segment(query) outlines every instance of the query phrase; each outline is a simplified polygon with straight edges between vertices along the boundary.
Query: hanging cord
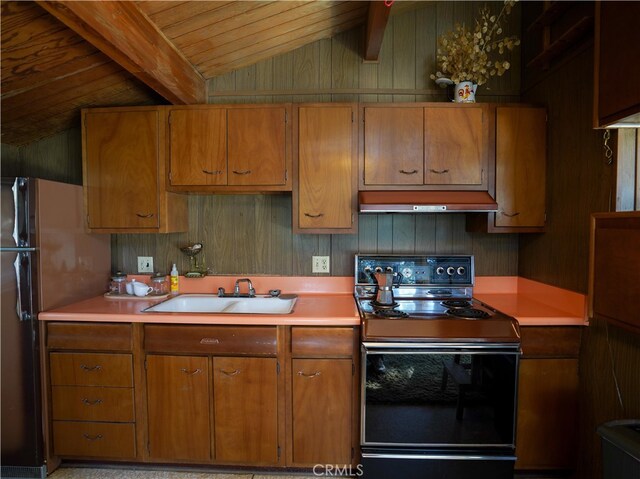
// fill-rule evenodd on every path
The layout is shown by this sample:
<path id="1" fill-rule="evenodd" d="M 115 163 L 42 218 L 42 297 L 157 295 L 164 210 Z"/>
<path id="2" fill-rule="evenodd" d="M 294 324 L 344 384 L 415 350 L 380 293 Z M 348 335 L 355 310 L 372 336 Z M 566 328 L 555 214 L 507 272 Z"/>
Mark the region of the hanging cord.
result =
<path id="1" fill-rule="evenodd" d="M 608 348 L 611 364 L 612 372 L 618 400 L 622 410 L 622 416 L 625 417 L 625 409 L 622 397 L 616 372 L 615 362 L 614 360 L 613 353 L 609 336 L 609 328 L 608 323 L 609 322 L 605 321 L 605 325 L 606 337 Z"/>
<path id="2" fill-rule="evenodd" d="M 607 165 L 612 165 L 613 161 L 613 151 L 609 145 L 608 143 L 610 139 L 610 130 L 605 128 L 603 136 L 604 144 L 603 142 L 603 147 L 605 151 L 605 158 L 607 161 Z"/>

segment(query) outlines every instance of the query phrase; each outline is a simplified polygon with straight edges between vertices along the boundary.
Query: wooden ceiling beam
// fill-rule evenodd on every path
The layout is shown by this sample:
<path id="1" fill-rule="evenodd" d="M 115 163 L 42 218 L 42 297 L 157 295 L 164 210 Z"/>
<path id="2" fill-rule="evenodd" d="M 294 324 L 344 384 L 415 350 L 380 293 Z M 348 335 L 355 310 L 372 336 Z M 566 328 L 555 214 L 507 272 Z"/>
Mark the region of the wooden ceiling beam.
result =
<path id="1" fill-rule="evenodd" d="M 387 6 L 385 1 L 370 1 L 368 15 L 366 30 L 366 35 L 364 47 L 364 61 L 378 62 L 386 25 L 388 21 L 391 5 Z"/>
<path id="2" fill-rule="evenodd" d="M 37 3 L 48 12 L 173 104 L 206 104 L 206 81 L 195 68 L 132 1 L 62 1 L 39 0 Z"/>

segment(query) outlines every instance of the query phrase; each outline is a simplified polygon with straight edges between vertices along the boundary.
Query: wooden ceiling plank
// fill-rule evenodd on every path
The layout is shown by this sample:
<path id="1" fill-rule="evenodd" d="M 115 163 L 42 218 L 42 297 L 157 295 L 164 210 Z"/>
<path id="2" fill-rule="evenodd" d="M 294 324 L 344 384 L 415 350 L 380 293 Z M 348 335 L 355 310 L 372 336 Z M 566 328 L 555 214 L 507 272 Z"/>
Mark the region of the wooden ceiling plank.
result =
<path id="1" fill-rule="evenodd" d="M 214 15 L 216 11 L 220 11 L 226 9 L 228 5 L 243 3 L 243 2 L 199 1 L 195 2 L 191 1 L 177 5 L 172 8 L 156 14 L 150 14 L 143 9 L 154 23 L 164 32 L 167 37 L 172 38 L 167 33 L 167 29 L 182 23 L 189 23 L 194 21 L 198 21 L 203 17 L 209 17 Z M 251 2 L 254 3 L 263 3 L 261 2 Z"/>
<path id="2" fill-rule="evenodd" d="M 271 47 L 258 52 L 254 51 L 245 56 L 234 58 L 223 58 L 214 63 L 209 64 L 203 70 L 204 74 L 209 78 L 221 75 L 238 69 L 274 56 L 288 52 L 312 42 L 327 38 L 360 25 L 363 23 L 360 18 L 352 18 L 342 24 L 329 26 L 328 28 L 317 31 L 314 30 L 305 34 L 303 33 L 289 44 L 276 44 Z"/>
<path id="3" fill-rule="evenodd" d="M 236 37 L 218 45 L 215 49 L 189 57 L 200 69 L 206 68 L 210 62 L 228 55 L 233 55 L 248 50 L 259 50 L 279 44 L 286 45 L 290 42 L 295 41 L 298 36 L 306 30 L 315 31 L 324 29 L 333 24 L 339 24 L 349 19 L 357 18 L 363 24 L 366 12 L 366 4 L 361 8 L 353 9 L 334 15 L 328 16 L 326 11 L 317 12 L 295 20 L 287 22 L 276 27 L 272 26 L 265 29 L 260 32 L 254 31 L 241 37 Z"/>
<path id="4" fill-rule="evenodd" d="M 306 5 L 319 8 L 315 5 L 328 3 L 326 2 L 239 2 L 226 8 L 217 10 L 205 15 L 172 25 L 162 30 L 177 46 L 188 45 L 203 38 L 213 37 L 225 32 L 244 27 L 257 21 L 263 21 L 275 15 L 284 15 L 290 11 Z"/>
<path id="5" fill-rule="evenodd" d="M 384 1 L 369 1 L 369 7 L 367 23 L 364 46 L 364 60 L 372 62 L 378 62 L 383 39 L 388 20 L 390 14 L 391 6 L 387 6 Z"/>
<path id="6" fill-rule="evenodd" d="M 158 15 L 163 12 L 177 8 L 183 5 L 187 5 L 194 2 L 181 1 L 167 0 L 169 1 L 157 0 L 139 0 L 135 2 L 137 5 L 147 16 Z M 205 3 L 203 2 L 197 2 L 200 3 Z"/>
<path id="7" fill-rule="evenodd" d="M 241 38 L 252 38 L 254 43 L 259 43 L 268 38 L 279 35 L 288 29 L 290 31 L 295 30 L 299 25 L 323 20 L 357 8 L 357 5 L 342 4 L 332 7 L 327 2 L 311 2 L 284 13 L 263 19 L 257 17 L 250 24 L 241 19 L 232 19 L 226 22 L 222 30 L 212 33 L 211 29 L 205 29 L 198 32 L 194 32 L 190 39 L 181 37 L 175 39 L 176 44 L 196 66 L 205 58 L 212 55 L 217 55 L 218 51 L 230 48 Z"/>
<path id="8" fill-rule="evenodd" d="M 206 99 L 206 83 L 203 77 L 133 2 L 122 1 L 94 2 L 78 2 L 66 0 L 38 0 L 38 4 L 154 90 L 174 104 L 191 104 L 204 103 Z"/>
<path id="9" fill-rule="evenodd" d="M 3 31 L 21 27 L 39 17 L 46 16 L 46 13 L 36 5 L 30 2 L 2 1 L 0 8 L 0 18 L 1 26 Z"/>

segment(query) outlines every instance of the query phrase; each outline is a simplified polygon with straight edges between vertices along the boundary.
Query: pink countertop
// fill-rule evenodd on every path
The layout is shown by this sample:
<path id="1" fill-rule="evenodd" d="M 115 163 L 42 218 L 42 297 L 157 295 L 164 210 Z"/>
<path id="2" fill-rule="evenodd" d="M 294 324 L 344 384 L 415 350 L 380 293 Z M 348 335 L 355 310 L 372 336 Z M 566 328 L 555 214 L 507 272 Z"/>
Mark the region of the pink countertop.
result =
<path id="1" fill-rule="evenodd" d="M 151 299 L 113 299 L 100 296 L 39 314 L 39 320 L 167 323 L 198 324 L 295 325 L 356 326 L 360 321 L 352 294 L 353 288 L 353 277 L 281 277 L 252 275 L 251 280 L 258 294 L 277 288 L 288 294 L 297 294 L 298 298 L 293 313 L 286 315 L 277 315 L 146 313 L 142 310 L 160 301 Z M 586 313 L 586 296 L 581 294 L 514 276 L 501 277 L 477 276 L 474 291 L 474 297 L 491 307 L 516 318 L 521 326 L 583 326 L 588 324 Z M 211 276 L 198 279 L 180 277 L 180 293 L 216 293 L 219 286 L 230 292 L 238 276 Z M 148 276 L 129 276 L 141 281 L 148 281 Z"/>

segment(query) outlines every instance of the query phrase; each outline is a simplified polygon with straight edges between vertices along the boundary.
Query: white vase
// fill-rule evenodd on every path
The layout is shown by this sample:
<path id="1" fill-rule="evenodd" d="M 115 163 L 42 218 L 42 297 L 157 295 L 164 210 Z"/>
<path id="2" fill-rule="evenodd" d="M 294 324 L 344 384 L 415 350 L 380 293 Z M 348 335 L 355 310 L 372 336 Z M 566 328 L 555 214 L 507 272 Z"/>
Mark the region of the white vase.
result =
<path id="1" fill-rule="evenodd" d="M 460 103 L 475 103 L 475 96 L 477 85 L 470 81 L 464 81 L 456 84 L 454 90 L 454 97 L 453 101 Z"/>

